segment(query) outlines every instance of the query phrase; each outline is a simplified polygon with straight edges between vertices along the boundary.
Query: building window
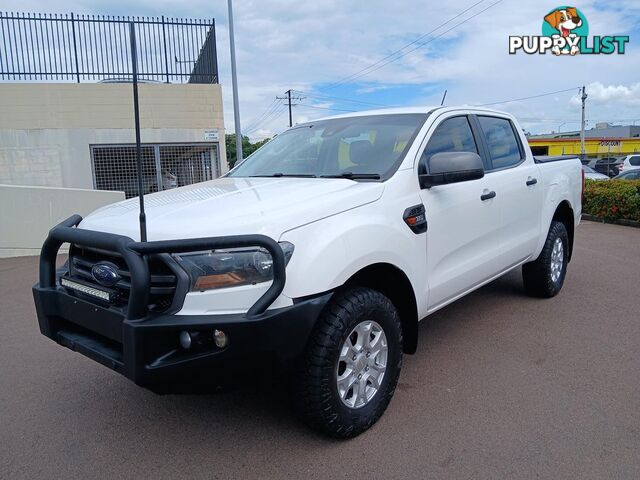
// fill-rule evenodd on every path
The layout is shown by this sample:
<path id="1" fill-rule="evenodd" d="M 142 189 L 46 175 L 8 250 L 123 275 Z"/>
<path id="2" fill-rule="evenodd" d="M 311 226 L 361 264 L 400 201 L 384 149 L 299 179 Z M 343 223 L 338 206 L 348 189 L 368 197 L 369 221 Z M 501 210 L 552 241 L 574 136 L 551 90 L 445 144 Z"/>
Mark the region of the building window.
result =
<path id="1" fill-rule="evenodd" d="M 142 174 L 144 194 L 146 194 L 210 180 L 220 175 L 220 168 L 217 144 L 189 144 L 155 145 L 143 144 L 142 149 Z M 127 198 L 138 196 L 138 187 L 135 145 L 101 145 L 91 147 L 95 189 L 123 191 Z"/>

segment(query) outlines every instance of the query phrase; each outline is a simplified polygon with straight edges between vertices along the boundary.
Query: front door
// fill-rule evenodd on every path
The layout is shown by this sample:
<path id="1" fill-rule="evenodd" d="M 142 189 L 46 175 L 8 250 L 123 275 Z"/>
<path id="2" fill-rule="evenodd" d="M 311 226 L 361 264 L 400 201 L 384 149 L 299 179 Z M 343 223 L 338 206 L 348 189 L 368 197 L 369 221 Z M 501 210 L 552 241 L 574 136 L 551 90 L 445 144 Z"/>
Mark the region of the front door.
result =
<path id="1" fill-rule="evenodd" d="M 493 263 L 500 252 L 498 233 L 501 213 L 493 195 L 494 187 L 488 177 L 481 179 L 432 187 L 420 191 L 425 208 L 428 223 L 427 240 L 427 267 L 429 287 L 428 310 L 432 311 L 455 299 L 496 273 Z M 476 138 L 479 133 L 473 131 L 467 115 L 443 117 L 433 132 L 420 159 L 420 168 L 428 169 L 429 157 L 438 152 L 467 151 L 483 155 Z"/>

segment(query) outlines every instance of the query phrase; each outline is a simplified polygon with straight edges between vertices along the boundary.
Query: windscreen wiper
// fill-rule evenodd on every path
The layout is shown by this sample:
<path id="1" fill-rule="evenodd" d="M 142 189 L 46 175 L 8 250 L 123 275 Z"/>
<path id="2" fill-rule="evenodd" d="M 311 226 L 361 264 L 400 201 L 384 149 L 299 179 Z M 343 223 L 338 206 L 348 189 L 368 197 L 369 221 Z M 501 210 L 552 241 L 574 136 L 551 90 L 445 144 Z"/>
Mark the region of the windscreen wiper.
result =
<path id="1" fill-rule="evenodd" d="M 314 178 L 318 177 L 314 174 L 294 173 L 283 173 L 280 172 L 271 174 L 253 175 L 249 176 L 252 177 L 293 177 L 310 178 Z"/>
<path id="2" fill-rule="evenodd" d="M 329 175 L 321 175 L 320 178 L 333 178 L 358 179 L 371 179 L 376 180 L 381 178 L 380 174 L 374 173 L 364 173 L 342 172 L 344 173 Z"/>

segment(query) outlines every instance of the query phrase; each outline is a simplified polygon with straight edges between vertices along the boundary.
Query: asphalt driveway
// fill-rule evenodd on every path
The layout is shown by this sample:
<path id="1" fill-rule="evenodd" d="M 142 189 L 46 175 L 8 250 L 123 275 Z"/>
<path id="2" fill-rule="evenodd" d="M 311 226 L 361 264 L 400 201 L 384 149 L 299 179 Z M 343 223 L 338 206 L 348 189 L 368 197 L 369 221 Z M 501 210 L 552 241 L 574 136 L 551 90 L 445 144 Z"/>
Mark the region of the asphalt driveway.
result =
<path id="1" fill-rule="evenodd" d="M 520 271 L 511 273 L 430 317 L 420 328 L 419 353 L 406 357 L 396 396 L 380 422 L 360 437 L 347 442 L 326 439 L 306 429 L 291 416 L 281 385 L 247 378 L 245 384 L 230 391 L 203 395 L 155 395 L 139 388 L 117 374 L 39 335 L 29 287 L 36 281 L 37 261 L 34 257 L 0 260 L 0 478 L 369 478 L 564 478 L 625 479 L 640 478 L 640 229 L 584 222 L 577 231 L 575 252 L 563 291 L 556 299 L 538 300 L 523 295 Z"/>

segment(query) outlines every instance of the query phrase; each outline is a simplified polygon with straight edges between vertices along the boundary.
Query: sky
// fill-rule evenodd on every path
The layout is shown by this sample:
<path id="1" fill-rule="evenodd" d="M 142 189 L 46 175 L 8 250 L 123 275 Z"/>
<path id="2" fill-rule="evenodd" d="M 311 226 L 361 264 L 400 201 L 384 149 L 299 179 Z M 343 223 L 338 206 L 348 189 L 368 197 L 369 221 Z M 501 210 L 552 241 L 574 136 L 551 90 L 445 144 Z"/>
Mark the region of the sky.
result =
<path id="1" fill-rule="evenodd" d="M 630 35 L 625 55 L 583 55 L 569 56 L 508 54 L 509 35 L 540 35 L 544 15 L 559 5 L 556 0 L 449 0 L 445 2 L 406 0 L 326 0 L 320 1 L 236 0 L 233 5 L 242 132 L 255 140 L 271 136 L 288 128 L 288 117 L 284 101 L 275 99 L 289 89 L 295 90 L 294 124 L 342 112 L 392 106 L 439 105 L 447 89 L 445 105 L 476 105 L 492 103 L 491 108 L 513 112 L 527 131 L 538 133 L 578 130 L 581 116 L 578 87 L 586 84 L 588 128 L 601 121 L 617 124 L 640 123 L 640 0 L 617 0 L 613 2 L 585 0 L 575 4 L 589 20 L 589 35 Z M 173 2 L 166 0 L 96 0 L 2 0 L 1 11 L 167 16 L 216 19 L 218 58 L 227 132 L 234 132 L 229 46 L 227 1 L 223 0 L 200 0 Z M 561 92 L 525 100 L 509 101 L 551 92 Z"/>

